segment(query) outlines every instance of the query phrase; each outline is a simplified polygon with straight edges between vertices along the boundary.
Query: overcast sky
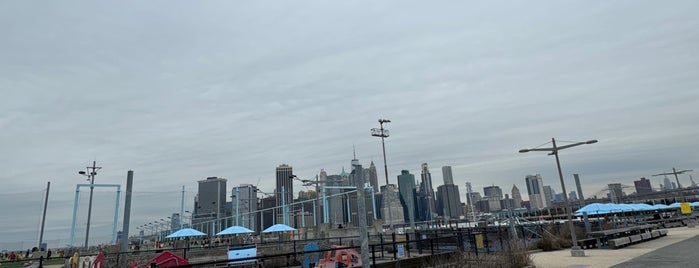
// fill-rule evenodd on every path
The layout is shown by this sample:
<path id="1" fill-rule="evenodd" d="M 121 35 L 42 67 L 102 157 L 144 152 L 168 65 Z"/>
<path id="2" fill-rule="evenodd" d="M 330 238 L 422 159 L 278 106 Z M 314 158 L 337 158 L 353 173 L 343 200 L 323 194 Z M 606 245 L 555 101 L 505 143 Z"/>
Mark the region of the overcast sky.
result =
<path id="1" fill-rule="evenodd" d="M 554 159 L 544 153 L 517 154 L 518 149 L 535 147 L 556 138 L 566 142 L 599 139 L 599 143 L 562 151 L 560 156 L 569 191 L 574 189 L 571 173 L 580 173 L 586 196 L 607 194 L 600 191 L 611 181 L 630 185 L 640 177 L 651 178 L 655 188 L 663 178 L 649 176 L 673 169 L 697 169 L 699 152 L 699 3 L 695 1 L 574 1 L 473 3 L 468 1 L 435 2 L 377 1 L 228 1 L 186 2 L 182 1 L 92 2 L 1 1 L 0 6 L 0 182 L 0 205 L 5 216 L 0 217 L 0 248 L 30 248 L 37 240 L 42 203 L 47 180 L 51 185 L 45 237 L 50 246 L 67 245 L 76 185 L 87 181 L 77 173 L 96 160 L 101 167 L 95 183 L 125 183 L 127 169 L 135 170 L 132 228 L 179 211 L 182 185 L 186 186 L 186 210 L 191 210 L 197 181 L 212 175 L 227 178 L 229 188 L 245 182 L 273 192 L 275 166 L 287 162 L 300 178 L 311 178 L 323 168 L 331 175 L 349 167 L 353 145 L 363 166 L 373 160 L 383 175 L 380 140 L 369 135 L 380 117 L 390 119 L 391 136 L 386 141 L 389 178 L 394 183 L 402 168 L 418 175 L 421 162 L 429 163 L 436 186 L 442 184 L 441 165 L 452 165 L 455 181 L 465 196 L 464 183 L 469 180 L 477 191 L 494 183 L 508 192 L 516 183 L 527 200 L 524 175 L 540 173 L 545 183 L 560 192 Z M 96 189 L 91 237 L 97 242 L 109 242 L 115 199 L 114 189 Z M 82 244 L 87 211 L 87 190 L 81 190 L 75 244 Z M 689 175 L 681 175 L 681 183 L 689 185 Z"/>

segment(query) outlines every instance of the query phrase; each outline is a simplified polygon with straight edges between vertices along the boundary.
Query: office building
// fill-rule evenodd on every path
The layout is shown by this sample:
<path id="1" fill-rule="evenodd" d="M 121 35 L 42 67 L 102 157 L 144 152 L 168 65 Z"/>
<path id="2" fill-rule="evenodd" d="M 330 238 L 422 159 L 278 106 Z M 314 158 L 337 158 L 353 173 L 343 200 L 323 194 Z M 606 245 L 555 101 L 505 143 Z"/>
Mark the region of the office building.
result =
<path id="1" fill-rule="evenodd" d="M 578 197 L 576 191 L 571 191 L 568 196 L 568 199 L 571 201 L 575 200 L 576 202 Z"/>
<path id="2" fill-rule="evenodd" d="M 512 208 L 521 208 L 522 206 L 522 200 L 520 191 L 516 185 L 514 183 L 511 192 L 513 205 Z"/>
<path id="3" fill-rule="evenodd" d="M 276 169 L 276 185 L 275 194 L 277 202 L 277 206 L 281 206 L 284 204 L 289 204 L 293 203 L 293 168 L 286 164 L 281 164 Z M 282 202 L 282 198 L 284 199 Z"/>
<path id="4" fill-rule="evenodd" d="M 377 193 L 381 190 L 379 188 L 378 179 L 377 170 L 375 165 L 373 161 L 370 162 L 369 172 L 368 176 L 370 185 L 374 188 L 374 192 Z"/>
<path id="5" fill-rule="evenodd" d="M 544 189 L 544 197 L 545 207 L 552 207 L 552 202 L 555 198 L 555 192 L 550 185 L 545 185 L 543 189 Z"/>
<path id="6" fill-rule="evenodd" d="M 642 178 L 639 179 L 641 180 L 634 181 L 634 184 L 636 191 L 637 194 L 643 194 L 652 193 L 653 191 L 651 186 L 651 182 L 644 177 Z"/>
<path id="7" fill-rule="evenodd" d="M 227 190 L 226 185 L 227 180 L 223 178 L 213 177 L 209 177 L 198 181 L 198 192 L 195 198 L 195 205 L 192 222 L 196 225 L 205 222 L 214 221 L 214 224 L 204 224 L 208 229 L 205 231 L 219 231 L 224 229 L 221 226 L 221 219 L 227 217 L 226 208 L 226 194 Z M 213 230 L 210 228 L 214 225 Z"/>
<path id="8" fill-rule="evenodd" d="M 417 196 L 415 182 L 415 177 L 412 173 L 411 175 L 408 170 L 402 170 L 400 175 L 397 176 L 398 185 L 400 197 L 400 202 L 403 208 L 404 213 L 404 219 L 406 222 L 415 223 L 415 216 L 417 212 Z"/>
<path id="9" fill-rule="evenodd" d="M 536 210 L 545 208 L 549 204 L 545 200 L 545 195 L 543 191 L 544 187 L 540 173 L 535 175 L 527 175 L 525 178 L 525 182 L 527 186 L 527 190 L 529 198 L 529 201 L 531 208 Z"/>
<path id="10" fill-rule="evenodd" d="M 609 194 L 610 201 L 613 203 L 622 203 L 624 195 L 626 194 L 622 191 L 622 187 L 620 183 L 611 183 L 613 184 L 608 184 Z"/>
<path id="11" fill-rule="evenodd" d="M 445 185 L 455 184 L 454 183 L 453 177 L 452 173 L 452 169 L 451 166 L 443 166 L 442 168 L 443 180 Z"/>
<path id="12" fill-rule="evenodd" d="M 432 182 L 431 175 L 429 171 L 427 163 L 423 163 L 421 166 L 421 180 L 420 187 L 418 208 L 419 214 L 418 218 L 422 221 L 428 221 L 433 220 L 436 213 L 436 208 L 435 197 Z"/>
<path id="13" fill-rule="evenodd" d="M 502 209 L 501 202 L 503 198 L 503 194 L 501 188 L 498 186 L 493 186 L 488 186 L 483 188 L 484 190 L 484 195 L 483 199 L 484 199 L 488 202 L 488 206 L 487 207 L 490 212 L 494 212 L 498 211 Z"/>
<path id="14" fill-rule="evenodd" d="M 242 184 L 231 189 L 232 211 L 233 221 L 235 225 L 245 227 L 251 229 L 256 228 L 257 208 L 258 201 L 256 187 L 251 184 Z"/>
<path id="15" fill-rule="evenodd" d="M 437 196 L 437 210 L 438 214 L 446 218 L 454 219 L 458 219 L 462 215 L 461 210 L 462 212 L 459 191 L 457 186 L 453 184 L 446 184 L 438 187 Z"/>

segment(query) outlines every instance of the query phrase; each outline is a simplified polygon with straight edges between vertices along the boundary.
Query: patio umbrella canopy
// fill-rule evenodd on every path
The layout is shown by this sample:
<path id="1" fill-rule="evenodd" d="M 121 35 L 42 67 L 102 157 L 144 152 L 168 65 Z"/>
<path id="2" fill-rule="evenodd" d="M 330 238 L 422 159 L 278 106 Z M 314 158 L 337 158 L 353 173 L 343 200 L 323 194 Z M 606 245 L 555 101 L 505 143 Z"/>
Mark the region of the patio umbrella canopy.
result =
<path id="1" fill-rule="evenodd" d="M 576 211 L 575 215 L 579 216 L 583 214 L 583 212 L 585 212 L 589 215 L 608 214 L 609 212 L 610 214 L 613 209 L 609 204 L 596 203 L 592 203 L 585 206 Z"/>
<path id="2" fill-rule="evenodd" d="M 276 224 L 264 230 L 263 233 L 279 232 L 290 231 L 295 231 L 296 229 L 284 224 Z"/>
<path id="3" fill-rule="evenodd" d="M 190 228 L 186 228 L 179 230 L 165 237 L 168 238 L 179 238 L 183 237 L 202 236 L 206 236 L 206 234 L 197 230 Z"/>
<path id="4" fill-rule="evenodd" d="M 247 228 L 239 226 L 232 226 L 216 234 L 217 235 L 222 235 L 241 234 L 253 233 L 255 232 Z"/>

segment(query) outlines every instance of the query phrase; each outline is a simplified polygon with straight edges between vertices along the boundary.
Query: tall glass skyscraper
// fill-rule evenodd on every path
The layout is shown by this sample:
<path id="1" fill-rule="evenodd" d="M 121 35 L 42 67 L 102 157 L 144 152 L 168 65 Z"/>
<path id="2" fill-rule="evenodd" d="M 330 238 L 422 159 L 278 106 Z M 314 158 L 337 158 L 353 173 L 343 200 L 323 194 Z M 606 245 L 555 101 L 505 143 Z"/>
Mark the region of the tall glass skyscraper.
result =
<path id="1" fill-rule="evenodd" d="M 415 177 L 412 173 L 411 175 L 408 170 L 402 170 L 400 175 L 397 178 L 399 188 L 400 200 L 402 206 L 403 206 L 404 216 L 404 220 L 414 224 L 416 209 Z"/>

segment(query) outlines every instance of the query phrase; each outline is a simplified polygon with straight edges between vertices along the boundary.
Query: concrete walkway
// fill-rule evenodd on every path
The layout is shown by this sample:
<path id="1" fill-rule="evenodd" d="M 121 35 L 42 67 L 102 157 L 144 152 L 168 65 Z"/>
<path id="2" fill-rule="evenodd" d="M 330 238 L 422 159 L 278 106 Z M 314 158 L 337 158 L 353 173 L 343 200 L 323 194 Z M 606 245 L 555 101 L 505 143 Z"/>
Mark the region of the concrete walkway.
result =
<path id="1" fill-rule="evenodd" d="M 598 268 L 609 267 L 626 262 L 630 260 L 656 250 L 688 239 L 699 235 L 699 228 L 678 227 L 678 228 L 668 229 L 668 235 L 664 237 L 618 249 L 593 249 L 585 250 L 586 257 L 571 257 L 570 250 L 562 250 L 550 252 L 540 252 L 532 254 L 532 258 L 537 268 Z M 691 255 L 687 256 L 676 256 L 682 258 L 696 258 Z"/>

